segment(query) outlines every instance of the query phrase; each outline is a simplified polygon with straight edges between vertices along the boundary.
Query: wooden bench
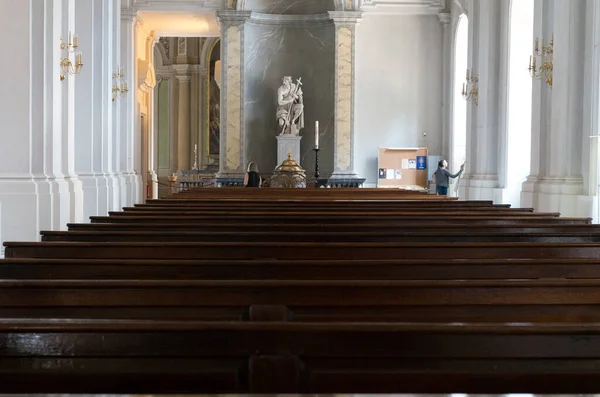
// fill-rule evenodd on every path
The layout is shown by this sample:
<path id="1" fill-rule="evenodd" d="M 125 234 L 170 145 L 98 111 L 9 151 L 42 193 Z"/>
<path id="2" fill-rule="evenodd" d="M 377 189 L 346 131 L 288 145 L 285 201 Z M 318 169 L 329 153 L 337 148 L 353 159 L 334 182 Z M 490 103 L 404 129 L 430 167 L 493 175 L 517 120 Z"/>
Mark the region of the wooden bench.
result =
<path id="1" fill-rule="evenodd" d="M 600 280 L 539 280 L 275 280 L 0 280 L 0 318 L 30 318 L 179 319 L 217 321 L 378 322 L 469 322 L 474 323 L 497 322 L 550 322 L 555 323 L 587 321 L 596 322 L 600 321 Z"/>
<path id="2" fill-rule="evenodd" d="M 419 259 L 377 260 L 278 260 L 179 260 L 157 259 L 130 260 L 114 259 L 17 259 L 0 260 L 0 273 L 3 279 L 66 280 L 70 279 L 95 280 L 128 279 L 151 280 L 415 280 L 522 279 L 600 279 L 600 260 L 594 259 L 481 259 L 459 260 L 453 259 L 431 260 Z"/>
<path id="3" fill-rule="evenodd" d="M 532 232 L 525 234 L 518 232 L 484 232 L 476 229 L 456 233 L 450 232 L 411 230 L 397 231 L 341 231 L 334 233 L 326 231 L 295 231 L 291 229 L 284 231 L 242 231 L 238 230 L 222 231 L 171 231 L 160 228 L 146 227 L 142 231 L 41 231 L 41 241 L 58 241 L 109 242 L 113 241 L 128 242 L 274 242 L 278 241 L 285 242 L 429 242 L 559 242 L 600 242 L 600 230 L 594 234 L 588 231 L 578 232 Z"/>
<path id="4" fill-rule="evenodd" d="M 0 320 L 0 365 L 1 391 L 7 393 L 340 393 L 451 393 L 457 390 L 467 393 L 595 393 L 600 372 L 600 328 L 593 324 L 538 325 L 493 323 L 484 325 L 462 324 L 383 324 L 222 323 L 126 320 L 109 322 L 100 320 Z"/>
<path id="5" fill-rule="evenodd" d="M 463 216 L 459 215 L 439 216 L 434 215 L 426 216 L 409 215 L 395 216 L 372 215 L 368 216 L 300 215 L 293 216 L 285 215 L 275 217 L 268 215 L 214 215 L 172 215 L 138 216 L 126 214 L 116 216 L 93 216 L 89 218 L 92 223 L 183 223 L 200 225 L 204 223 L 234 224 L 235 225 L 260 223 L 265 224 L 308 224 L 315 225 L 330 224 L 359 225 L 363 223 L 402 226 L 409 224 L 432 225 L 438 226 L 468 224 L 488 225 L 507 224 L 514 225 L 530 223 L 545 224 L 591 224 L 591 218 L 573 218 L 549 216 L 545 217 L 518 216 L 476 215 Z"/>
<path id="6" fill-rule="evenodd" d="M 332 260 L 363 259 L 406 259 L 410 258 L 429 259 L 482 259 L 505 258 L 600 258 L 600 245 L 593 243 L 437 243 L 433 246 L 429 243 L 358 243 L 272 242 L 98 242 L 42 242 L 38 243 L 16 242 L 5 242 L 5 257 L 10 258 L 21 258 L 126 259 L 263 259 L 299 260 L 320 259 Z"/>
<path id="7" fill-rule="evenodd" d="M 362 223 L 352 225 L 351 230 L 346 224 L 267 224 L 263 223 L 243 224 L 224 224 L 217 221 L 197 223 L 154 223 L 150 225 L 146 223 L 68 223 L 68 231 L 138 231 L 159 230 L 169 232 L 179 231 L 186 232 L 225 232 L 229 231 L 268 232 L 277 232 L 282 233 L 287 231 L 310 232 L 320 232 L 337 233 L 350 231 L 367 233 L 376 232 L 414 232 L 422 231 L 450 233 L 511 233 L 515 234 L 540 233 L 576 233 L 580 232 L 593 234 L 600 232 L 600 226 L 587 223 L 560 224 L 539 223 L 534 220 L 527 223 L 511 224 L 482 224 L 478 223 L 464 224 L 424 224 L 416 222 L 409 222 L 381 224 L 377 223 Z"/>

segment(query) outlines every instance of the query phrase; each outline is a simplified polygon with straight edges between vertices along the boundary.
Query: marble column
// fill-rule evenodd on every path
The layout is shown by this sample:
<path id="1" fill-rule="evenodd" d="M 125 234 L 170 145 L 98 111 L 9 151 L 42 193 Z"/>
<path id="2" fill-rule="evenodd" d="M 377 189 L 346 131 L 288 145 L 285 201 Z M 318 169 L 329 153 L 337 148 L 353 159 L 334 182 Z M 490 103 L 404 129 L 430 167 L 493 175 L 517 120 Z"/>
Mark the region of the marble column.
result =
<path id="1" fill-rule="evenodd" d="M 587 148 L 591 131 L 583 131 L 583 101 L 585 65 L 590 61 L 585 59 L 586 36 L 586 1 L 565 1 L 543 2 L 535 1 L 535 35 L 547 42 L 554 36 L 553 84 L 551 88 L 544 80 L 533 82 L 532 155 L 531 174 L 523 185 L 521 198 L 523 206 L 531 206 L 540 211 L 557 211 L 567 216 L 590 215 L 589 199 L 584 195 L 583 167 L 589 163 L 589 152 Z"/>
<path id="2" fill-rule="evenodd" d="M 335 81 L 334 152 L 334 170 L 331 179 L 354 179 L 358 178 L 354 168 L 354 136 L 355 74 L 355 54 L 356 26 L 361 20 L 362 12 L 350 11 L 330 11 L 329 15 L 335 25 L 335 64 L 334 77 Z"/>
<path id="3" fill-rule="evenodd" d="M 500 10 L 500 0 L 486 0 L 472 3 L 469 25 L 469 39 L 470 45 L 469 64 L 474 74 L 479 74 L 479 98 L 478 105 L 471 101 L 468 106 L 467 125 L 467 163 L 466 170 L 460 190 L 460 197 L 469 200 L 494 200 L 498 202 L 502 200 L 502 191 L 499 187 L 498 164 L 499 131 L 498 127 L 500 86 L 499 82 L 501 45 L 500 38 L 500 21 L 498 17 Z M 452 168 L 458 168 L 461 164 L 454 164 Z"/>
<path id="4" fill-rule="evenodd" d="M 176 77 L 178 82 L 178 125 L 177 154 L 178 163 L 177 168 L 179 171 L 184 170 L 190 170 L 190 93 L 191 77 L 188 72 L 189 65 L 173 65 L 177 73 Z"/>
<path id="5" fill-rule="evenodd" d="M 244 93 L 243 77 L 244 73 L 244 46 L 245 24 L 252 12 L 246 11 L 225 10 L 217 12 L 221 27 L 221 57 L 222 61 L 221 88 L 220 170 L 217 176 L 217 183 L 239 182 L 243 177 L 245 169 L 244 148 L 244 113 L 243 109 Z"/>

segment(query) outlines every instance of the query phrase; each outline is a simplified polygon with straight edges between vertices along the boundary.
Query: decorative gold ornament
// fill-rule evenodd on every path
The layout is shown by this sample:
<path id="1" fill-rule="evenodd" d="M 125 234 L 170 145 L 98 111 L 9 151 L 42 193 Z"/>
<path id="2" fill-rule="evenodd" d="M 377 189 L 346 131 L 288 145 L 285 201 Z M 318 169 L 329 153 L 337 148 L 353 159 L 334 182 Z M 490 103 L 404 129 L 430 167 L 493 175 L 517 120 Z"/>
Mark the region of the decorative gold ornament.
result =
<path id="1" fill-rule="evenodd" d="M 534 44 L 533 56 L 531 55 L 528 69 L 532 78 L 539 80 L 544 79 L 547 84 L 552 88 L 553 82 L 554 36 L 552 33 L 552 37 L 547 46 L 542 38 L 541 47 L 541 51 L 539 47 L 539 39 L 536 37 Z M 540 57 L 540 65 L 539 68 L 537 58 Z"/>
<path id="2" fill-rule="evenodd" d="M 73 36 L 71 32 L 69 32 L 68 42 L 64 43 L 62 35 L 60 38 L 60 50 L 66 52 L 64 58 L 61 54 L 60 63 L 60 67 L 62 71 L 60 74 L 60 80 L 62 81 L 66 78 L 66 74 L 75 75 L 79 74 L 83 68 L 82 53 L 75 50 L 78 48 L 78 35 Z M 74 62 L 70 59 L 71 54 L 74 54 Z"/>
<path id="3" fill-rule="evenodd" d="M 476 75 L 470 70 L 467 69 L 466 76 L 466 81 L 463 85 L 462 91 L 461 93 L 464 99 L 468 102 L 473 102 L 477 107 L 479 103 L 479 91 L 478 87 L 479 79 L 479 73 Z"/>

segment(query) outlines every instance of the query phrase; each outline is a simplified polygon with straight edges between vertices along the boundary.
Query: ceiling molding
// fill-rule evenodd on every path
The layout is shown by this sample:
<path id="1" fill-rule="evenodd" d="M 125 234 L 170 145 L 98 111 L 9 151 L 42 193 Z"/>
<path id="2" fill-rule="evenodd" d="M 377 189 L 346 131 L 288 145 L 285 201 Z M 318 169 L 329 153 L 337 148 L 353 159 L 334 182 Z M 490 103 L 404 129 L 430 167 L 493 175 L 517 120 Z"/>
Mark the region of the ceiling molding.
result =
<path id="1" fill-rule="evenodd" d="M 130 3 L 130 7 L 137 10 L 175 11 L 211 11 L 224 9 L 225 3 L 221 0 L 132 0 Z"/>
<path id="2" fill-rule="evenodd" d="M 360 9 L 366 14 L 420 15 L 436 15 L 446 9 L 446 0 L 360 0 Z"/>

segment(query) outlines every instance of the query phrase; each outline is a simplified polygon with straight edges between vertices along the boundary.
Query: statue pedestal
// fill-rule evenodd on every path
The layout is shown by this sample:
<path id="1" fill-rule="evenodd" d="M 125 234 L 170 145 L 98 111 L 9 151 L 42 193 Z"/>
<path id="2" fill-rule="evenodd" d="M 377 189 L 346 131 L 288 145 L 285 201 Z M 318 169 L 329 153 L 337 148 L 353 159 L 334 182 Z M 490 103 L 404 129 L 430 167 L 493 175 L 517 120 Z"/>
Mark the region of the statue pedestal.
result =
<path id="1" fill-rule="evenodd" d="M 284 161 L 288 159 L 288 152 L 290 152 L 292 156 L 292 159 L 296 161 L 300 166 L 300 142 L 302 138 L 301 136 L 291 136 L 281 135 L 276 137 L 277 139 L 277 164 L 281 164 Z"/>

